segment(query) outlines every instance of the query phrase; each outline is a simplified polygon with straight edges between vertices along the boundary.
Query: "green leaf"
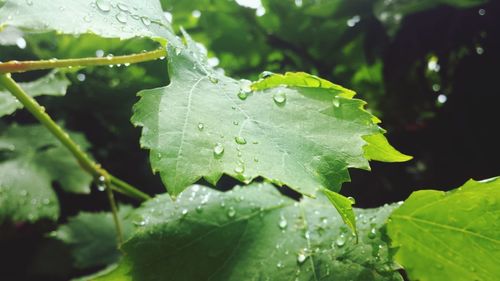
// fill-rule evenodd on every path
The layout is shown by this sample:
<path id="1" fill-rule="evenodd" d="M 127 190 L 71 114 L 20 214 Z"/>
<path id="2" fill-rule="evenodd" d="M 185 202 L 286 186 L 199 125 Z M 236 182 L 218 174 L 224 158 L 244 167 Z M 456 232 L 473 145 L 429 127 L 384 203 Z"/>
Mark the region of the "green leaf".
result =
<path id="1" fill-rule="evenodd" d="M 0 5 L 0 26 L 14 26 L 29 31 L 54 31 L 67 34 L 76 34 L 93 33 L 103 37 L 113 38 L 150 37 L 161 37 L 170 40 L 175 38 L 169 24 L 164 17 L 160 3 L 156 0 L 146 0 L 142 1 L 124 0 L 117 4 L 110 0 L 72 0 L 70 4 L 65 0 L 40 1 L 12 0 L 5 0 L 3 6 Z"/>
<path id="2" fill-rule="evenodd" d="M 328 199 L 337 210 L 339 214 L 344 222 L 352 231 L 354 235 L 357 235 L 356 222 L 354 211 L 352 207 L 354 203 L 350 199 L 339 194 L 326 189 L 322 189 L 323 193 L 325 194 Z"/>
<path id="3" fill-rule="evenodd" d="M 121 254 L 117 248 L 116 230 L 111 213 L 107 212 L 92 213 L 86 212 L 81 212 L 75 217 L 70 218 L 68 222 L 60 227 L 52 233 L 53 237 L 69 245 L 74 261 L 75 267 L 83 269 L 93 267 L 110 265 L 116 263 Z M 122 229 L 125 240 L 130 236 L 134 228 L 130 221 L 125 219 L 132 209 L 130 206 L 120 206 L 119 214 L 122 224 Z"/>
<path id="4" fill-rule="evenodd" d="M 368 144 L 364 147 L 365 157 L 369 160 L 373 160 L 387 162 L 404 162 L 412 159 L 413 157 L 403 154 L 390 145 L 385 137 L 381 134 L 373 134 L 375 135 L 364 136 L 363 138 Z"/>
<path id="5" fill-rule="evenodd" d="M 64 96 L 68 87 L 70 83 L 65 74 L 60 72 L 54 71 L 43 77 L 31 82 L 19 83 L 19 84 L 30 96 L 35 97 L 42 95 L 59 96 Z M 5 90 L 0 87 L 0 117 L 11 114 L 17 110 L 23 108 L 23 105 L 9 92 Z"/>
<path id="6" fill-rule="evenodd" d="M 178 196 L 175 202 L 167 195 L 160 195 L 137 210 L 133 218 L 140 227 L 132 237 L 122 246 L 126 254 L 121 274 L 113 273 L 115 277 L 101 280 L 121 280 L 126 276 L 131 280 L 159 280 L 167 276 L 173 280 L 339 280 L 402 280 L 389 256 L 387 244 L 382 240 L 380 229 L 395 206 L 389 206 L 376 209 L 356 210 L 359 220 L 359 243 L 355 244 L 355 239 L 327 200 L 322 196 L 317 199 L 306 198 L 300 202 L 285 198 L 270 184 L 256 184 L 224 193 L 200 186 L 193 186 Z"/>
<path id="7" fill-rule="evenodd" d="M 348 168 L 370 169 L 368 162 L 364 157 L 363 146 L 367 144 L 362 137 L 378 133 L 381 129 L 375 124 L 380 121 L 363 109 L 364 101 L 344 97 L 351 96 L 353 92 L 308 74 L 299 73 L 282 76 L 272 76 L 252 85 L 255 90 L 251 91 L 251 82 L 246 80 L 235 80 L 211 69 L 204 63 L 206 59 L 187 35 L 188 49 L 180 49 L 169 46 L 169 71 L 172 80 L 170 86 L 139 92 L 141 99 L 134 107 L 133 124 L 143 127 L 141 145 L 151 150 L 150 159 L 153 171 L 158 171 L 169 192 L 175 196 L 202 177 L 214 185 L 224 173 L 246 183 L 259 176 L 279 185 L 286 185 L 303 194 L 314 196 L 318 188 L 324 187 L 337 192 L 342 183 L 349 180 Z M 313 79 L 318 84 L 313 84 L 308 81 Z"/>
<path id="8" fill-rule="evenodd" d="M 481 280 L 496 280 L 500 274 L 498 263 L 500 256 L 500 177 L 490 180 L 478 182 L 471 180 L 458 189 L 448 192 L 426 190 L 414 192 L 406 202 L 392 214 L 387 227 L 389 236 L 392 241 L 392 245 L 397 251 L 395 255 L 396 261 L 404 267 L 411 280 L 435 281 L 448 280 L 460 281 Z"/>
<path id="9" fill-rule="evenodd" d="M 0 130 L 0 224 L 5 221 L 28 221 L 33 222 L 39 219 L 44 218 L 55 221 L 59 215 L 59 207 L 58 200 L 52 186 L 52 182 L 58 182 L 64 191 L 75 193 L 89 193 L 92 177 L 83 170 L 68 150 L 41 125 L 27 125 L 23 126 L 15 125 Z M 82 135 L 76 134 L 71 135 L 84 149 L 89 146 Z"/>

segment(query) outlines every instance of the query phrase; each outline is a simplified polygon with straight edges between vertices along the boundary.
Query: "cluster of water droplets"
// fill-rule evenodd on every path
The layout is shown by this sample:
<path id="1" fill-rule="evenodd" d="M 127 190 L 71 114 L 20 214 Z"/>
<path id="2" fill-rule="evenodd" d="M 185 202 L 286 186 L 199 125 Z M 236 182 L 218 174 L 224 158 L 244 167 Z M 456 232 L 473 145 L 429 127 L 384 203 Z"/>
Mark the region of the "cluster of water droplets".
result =
<path id="1" fill-rule="evenodd" d="M 136 12 L 139 10 L 135 7 L 131 7 L 124 3 L 120 2 L 116 2 L 109 0 L 97 0 L 91 5 L 96 8 L 101 12 L 105 14 L 112 13 L 115 9 L 115 17 L 118 22 L 122 24 L 127 24 L 130 18 L 141 21 L 143 25 L 147 26 L 151 25 L 152 21 L 149 17 L 140 15 Z M 89 22 L 92 20 L 91 15 L 84 16 L 84 21 Z"/>

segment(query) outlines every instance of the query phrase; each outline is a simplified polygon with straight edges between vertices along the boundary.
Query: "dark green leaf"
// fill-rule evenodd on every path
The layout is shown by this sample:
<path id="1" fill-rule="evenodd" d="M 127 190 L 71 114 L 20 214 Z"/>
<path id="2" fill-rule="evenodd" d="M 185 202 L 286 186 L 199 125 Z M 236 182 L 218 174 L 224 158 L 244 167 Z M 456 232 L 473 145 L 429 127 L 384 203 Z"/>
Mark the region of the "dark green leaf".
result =
<path id="1" fill-rule="evenodd" d="M 61 96 L 65 95 L 67 88 L 70 84 L 70 82 L 63 73 L 54 71 L 43 77 L 31 82 L 19 83 L 19 84 L 30 96 L 34 97 L 42 95 Z M 18 109 L 23 108 L 23 105 L 9 92 L 5 90 L 0 88 L 0 117 L 11 114 Z"/>
<path id="2" fill-rule="evenodd" d="M 52 182 L 58 182 L 63 190 L 74 193 L 89 193 L 92 177 L 83 170 L 68 150 L 60 144 L 58 140 L 50 134 L 47 129 L 39 125 L 32 125 L 20 126 L 15 124 L 0 131 L 0 223 L 6 221 L 28 221 L 32 222 L 42 218 L 53 220 L 57 219 L 59 215 L 59 207 L 58 200 L 52 188 Z M 71 135 L 84 149 L 89 146 L 82 135 L 76 134 Z"/>
<path id="3" fill-rule="evenodd" d="M 124 244 L 123 249 L 126 253 L 124 264 L 119 269 L 121 273 L 113 273 L 103 280 L 122 280 L 127 277 L 136 280 L 160 280 L 167 276 L 173 280 L 333 280 L 402 280 L 389 258 L 387 246 L 381 238 L 380 228 L 395 206 L 382 207 L 378 209 L 356 210 L 358 217 L 359 240 L 358 244 L 339 216 L 324 197 L 313 199 L 307 198 L 300 202 L 282 197 L 271 184 L 250 186 L 223 193 L 204 187 L 194 186 L 182 193 L 174 203 L 166 194 L 148 202 L 136 212 L 135 221 L 140 227 L 130 240 Z"/>
<path id="4" fill-rule="evenodd" d="M 500 275 L 500 268 L 498 264 L 500 256 L 500 177 L 489 180 L 477 182 L 472 179 L 458 189 L 448 192 L 429 190 L 417 191 L 398 209 L 394 211 L 387 226 L 392 245 L 397 251 L 394 259 L 406 269 L 411 280 L 441 281 L 446 280 L 460 281 L 483 280 L 497 280 Z"/>
<path id="5" fill-rule="evenodd" d="M 121 254 L 117 248 L 116 230 L 111 213 L 97 213 L 81 212 L 76 217 L 70 218 L 68 222 L 60 227 L 52 233 L 52 236 L 62 241 L 70 247 L 74 261 L 74 265 L 78 268 L 89 268 L 97 266 L 101 266 L 110 265 L 117 262 Z M 132 234 L 133 226 L 130 221 L 125 219 L 132 209 L 130 206 L 121 206 L 119 212 L 119 216 L 121 220 L 124 239 L 127 239 Z"/>

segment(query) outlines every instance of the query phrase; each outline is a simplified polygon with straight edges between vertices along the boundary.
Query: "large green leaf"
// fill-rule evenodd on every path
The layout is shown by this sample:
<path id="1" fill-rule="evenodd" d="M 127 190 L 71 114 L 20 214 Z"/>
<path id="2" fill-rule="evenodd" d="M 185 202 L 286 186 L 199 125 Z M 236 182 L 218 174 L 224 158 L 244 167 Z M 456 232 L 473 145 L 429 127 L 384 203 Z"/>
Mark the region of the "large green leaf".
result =
<path id="1" fill-rule="evenodd" d="M 19 83 L 19 84 L 30 96 L 34 97 L 42 95 L 61 96 L 65 95 L 68 85 L 69 87 L 70 82 L 63 73 L 58 72 L 54 71 L 43 77 L 31 82 Z M 11 114 L 18 109 L 23 108 L 23 105 L 9 92 L 0 87 L 0 117 Z"/>
<path id="2" fill-rule="evenodd" d="M 497 280 L 500 275 L 500 268 L 498 264 L 500 257 L 500 178 L 478 182 L 471 180 L 458 189 L 448 192 L 429 190 L 418 191 L 412 194 L 404 204 L 391 215 L 388 225 L 388 233 L 392 241 L 392 245 L 397 251 L 394 259 L 406 269 L 411 280 L 434 281 L 450 280 L 459 281 L 484 280 Z"/>
<path id="3" fill-rule="evenodd" d="M 363 109 L 364 101 L 350 98 L 353 92 L 314 76 L 303 73 L 289 74 L 280 80 L 279 76 L 270 75 L 252 86 L 250 81 L 232 79 L 208 67 L 204 56 L 187 35 L 188 46 L 185 50 L 169 46 L 169 72 L 172 80 L 169 86 L 140 92 L 141 99 L 134 107 L 133 124 L 143 127 L 141 145 L 151 150 L 150 159 L 154 172 L 159 171 L 164 183 L 171 194 L 177 195 L 188 186 L 203 177 L 214 185 L 224 173 L 247 183 L 259 176 L 279 185 L 285 184 L 306 195 L 314 196 L 318 188 L 322 187 L 338 191 L 342 183 L 349 180 L 347 169 L 351 167 L 369 169 L 368 162 L 365 158 L 363 148 L 367 143 L 363 140 L 364 136 L 381 133 L 381 129 L 376 125 L 380 121 Z"/>
<path id="4" fill-rule="evenodd" d="M 376 209 L 356 210 L 360 235 L 358 244 L 324 196 L 317 199 L 306 198 L 300 202 L 285 198 L 270 184 L 256 184 L 224 193 L 200 186 L 193 186 L 181 194 L 174 203 L 168 195 L 162 195 L 148 202 L 136 212 L 134 219 L 139 227 L 135 234 L 122 246 L 126 254 L 122 267 L 103 280 L 163 280 L 167 275 L 170 280 L 334 280 L 402 280 L 389 256 L 387 245 L 382 239 L 381 228 L 394 206 L 389 206 Z"/>
<path id="5" fill-rule="evenodd" d="M 121 254 L 117 248 L 116 230 L 111 213 L 107 213 L 101 212 L 97 213 L 81 212 L 76 216 L 69 219 L 68 223 L 61 226 L 51 234 L 55 238 L 62 241 L 69 246 L 74 260 L 74 265 L 78 268 L 89 268 L 99 266 L 106 266 L 117 262 Z M 131 212 L 132 208 L 128 206 L 120 206 L 119 214 L 122 224 L 122 230 L 125 240 L 132 234 L 133 226 L 130 220 L 125 220 L 126 216 Z"/>
<path id="6" fill-rule="evenodd" d="M 57 219 L 59 215 L 59 207 L 58 200 L 52 186 L 53 182 L 58 182 L 64 191 L 75 193 L 89 193 L 92 177 L 83 170 L 68 150 L 41 125 L 32 125 L 20 126 L 15 124 L 9 127 L 0 130 L 0 224 L 5 221 L 28 221 L 32 222 L 42 218 L 53 220 Z M 85 149 L 89 146 L 82 136 L 78 134 L 72 134 L 73 138 Z"/>
<path id="7" fill-rule="evenodd" d="M 15 26 L 27 31 L 56 31 L 60 33 L 75 34 L 94 33 L 103 37 L 113 38 L 150 37 L 162 37 L 170 40 L 174 38 L 170 27 L 163 14 L 160 3 L 156 0 L 124 0 L 117 2 L 109 0 L 74 0 L 70 1 L 62 0 L 41 1 L 33 0 L 3 0 L 4 4 L 0 6 L 0 26 Z"/>

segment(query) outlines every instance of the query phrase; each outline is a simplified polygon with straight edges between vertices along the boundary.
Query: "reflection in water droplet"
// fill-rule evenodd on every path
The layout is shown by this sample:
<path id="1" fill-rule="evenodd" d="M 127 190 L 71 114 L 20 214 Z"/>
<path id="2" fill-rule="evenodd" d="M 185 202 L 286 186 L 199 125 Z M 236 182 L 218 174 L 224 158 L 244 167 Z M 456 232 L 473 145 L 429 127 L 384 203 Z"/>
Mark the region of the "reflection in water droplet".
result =
<path id="1" fill-rule="evenodd" d="M 236 214 L 236 209 L 235 211 L 234 207 L 230 206 L 232 207 L 229 207 L 227 214 L 228 217 L 233 218 Z"/>
<path id="2" fill-rule="evenodd" d="M 236 137 L 235 138 L 235 142 L 238 144 L 243 145 L 247 143 L 246 139 L 244 137 L 238 136 Z"/>
<path id="3" fill-rule="evenodd" d="M 214 147 L 213 152 L 214 150 L 214 154 L 217 158 L 218 157 L 222 156 L 224 152 L 224 148 L 222 144 L 221 143 L 217 143 Z"/>
<path id="4" fill-rule="evenodd" d="M 99 9 L 100 10 L 104 12 L 109 12 L 111 8 L 110 4 L 108 0 L 97 0 L 96 3 L 96 4 Z"/>
<path id="5" fill-rule="evenodd" d="M 128 18 L 127 14 L 123 12 L 119 12 L 116 16 L 116 18 L 119 22 L 124 24 L 127 23 Z"/>

